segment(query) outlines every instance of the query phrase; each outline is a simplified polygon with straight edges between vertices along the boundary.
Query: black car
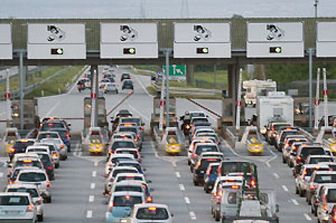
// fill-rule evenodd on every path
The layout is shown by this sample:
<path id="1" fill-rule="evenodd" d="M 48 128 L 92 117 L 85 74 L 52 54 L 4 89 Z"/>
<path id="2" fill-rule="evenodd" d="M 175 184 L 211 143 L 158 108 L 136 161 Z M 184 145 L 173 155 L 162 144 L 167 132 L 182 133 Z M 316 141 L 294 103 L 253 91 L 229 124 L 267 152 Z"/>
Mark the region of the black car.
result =
<path id="1" fill-rule="evenodd" d="M 35 140 L 31 139 L 18 139 L 20 140 L 16 140 L 14 144 L 8 151 L 8 153 L 10 160 L 13 158 L 16 153 L 25 153 L 27 147 L 34 144 L 35 142 Z"/>
<path id="2" fill-rule="evenodd" d="M 134 90 L 133 81 L 129 79 L 127 79 L 123 81 L 122 86 L 122 90 L 127 89 L 129 89 Z"/>
<path id="3" fill-rule="evenodd" d="M 194 168 L 193 175 L 193 182 L 195 186 L 204 184 L 204 176 L 207 169 L 210 163 L 219 163 L 222 159 L 223 158 L 215 157 L 204 157 L 200 159 L 199 159 L 196 164 Z"/>
<path id="4" fill-rule="evenodd" d="M 129 73 L 123 73 L 121 76 L 121 82 L 124 80 L 128 79 L 132 79 L 131 78 Z"/>

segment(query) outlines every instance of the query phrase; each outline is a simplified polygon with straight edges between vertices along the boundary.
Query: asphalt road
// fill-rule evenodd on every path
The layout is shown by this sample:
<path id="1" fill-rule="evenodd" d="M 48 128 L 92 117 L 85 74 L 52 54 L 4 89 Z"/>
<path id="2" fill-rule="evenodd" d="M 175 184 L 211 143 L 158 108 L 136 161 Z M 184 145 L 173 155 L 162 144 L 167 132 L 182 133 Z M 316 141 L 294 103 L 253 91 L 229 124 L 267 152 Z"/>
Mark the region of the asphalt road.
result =
<path id="1" fill-rule="evenodd" d="M 53 203 L 45 205 L 45 222 L 61 223 L 103 222 L 106 209 L 106 198 L 102 195 L 104 178 L 104 157 L 94 156 L 84 156 L 78 141 L 73 141 L 73 150 L 69 159 L 61 163 L 61 167 L 56 170 L 56 177 L 51 191 L 53 198 Z M 202 187 L 195 187 L 192 182 L 192 176 L 189 170 L 185 156 L 167 156 L 147 134 L 142 151 L 144 157 L 143 164 L 146 169 L 146 176 L 153 182 L 149 185 L 153 188 L 154 201 L 168 204 L 175 216 L 175 222 L 179 223 L 192 222 L 206 223 L 215 222 L 210 216 L 210 195 L 205 194 Z M 260 187 L 275 189 L 280 207 L 280 222 L 285 223 L 293 222 L 298 223 L 317 221 L 310 213 L 309 207 L 304 200 L 295 194 L 294 187 L 294 180 L 288 167 L 281 163 L 280 154 L 276 151 L 271 149 L 263 156 L 250 156 L 243 151 L 235 151 L 223 140 L 222 149 L 225 156 L 236 159 L 245 159 L 253 161 L 258 165 Z M 42 117 L 52 115 L 62 117 L 83 117 L 83 97 L 89 95 L 89 92 L 78 93 L 75 87 L 66 94 L 39 99 L 39 112 Z M 150 81 L 150 77 L 133 76 L 135 83 L 135 92 L 119 109 L 126 108 L 136 115 L 142 116 L 146 124 L 147 133 L 152 104 L 151 96 L 146 92 L 145 87 Z M 197 106 L 184 99 L 177 99 L 177 114 L 181 115 L 187 110 L 200 110 Z M 121 99 L 127 95 L 128 90 L 117 95 L 106 95 L 106 102 L 107 111 L 113 108 Z M 198 100 L 203 104 L 220 113 L 220 101 Z M 75 133 L 81 131 L 83 125 L 81 120 L 71 120 L 72 129 Z M 2 165 L 0 169 L 0 185 L 6 185 L 6 168 Z M 210 120 L 215 123 L 216 116 L 209 114 Z M 2 162 L 7 158 L 1 157 Z"/>

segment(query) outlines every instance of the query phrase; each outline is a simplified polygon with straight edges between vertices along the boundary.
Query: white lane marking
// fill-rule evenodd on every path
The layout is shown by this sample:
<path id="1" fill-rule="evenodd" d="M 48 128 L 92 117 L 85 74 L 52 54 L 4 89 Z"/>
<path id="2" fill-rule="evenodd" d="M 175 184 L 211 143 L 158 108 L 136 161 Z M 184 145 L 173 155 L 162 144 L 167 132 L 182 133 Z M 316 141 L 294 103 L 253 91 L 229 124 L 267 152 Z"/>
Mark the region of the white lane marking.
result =
<path id="1" fill-rule="evenodd" d="M 150 121 L 149 117 L 148 119 L 147 116 L 134 107 L 126 101 L 126 102 L 129 107 L 130 108 L 137 113 L 147 121 Z"/>
<path id="2" fill-rule="evenodd" d="M 307 221 L 312 221 L 312 218 L 306 213 L 305 212 L 304 217 L 305 217 Z"/>
<path id="3" fill-rule="evenodd" d="M 4 175 L 4 173 L 0 172 L 0 177 L 1 179 Z"/>
<path id="4" fill-rule="evenodd" d="M 266 162 L 266 166 L 270 168 L 271 166 L 269 162 Z"/>
<path id="5" fill-rule="evenodd" d="M 139 81 L 139 79 L 135 74 L 134 76 L 135 78 L 140 85 L 143 89 L 146 94 L 151 97 L 153 96 L 150 94 L 149 93 L 144 85 L 140 79 Z"/>
<path id="6" fill-rule="evenodd" d="M 93 214 L 93 211 L 92 210 L 88 210 L 87 213 L 86 217 L 88 218 L 92 218 Z"/>
<path id="7" fill-rule="evenodd" d="M 95 189 L 96 184 L 95 183 L 91 183 L 90 186 L 91 189 Z"/>
<path id="8" fill-rule="evenodd" d="M 184 197 L 186 204 L 190 204 L 190 199 L 188 197 Z"/>
<path id="9" fill-rule="evenodd" d="M 94 164 L 95 167 L 97 167 L 99 163 L 98 161 L 95 161 Z"/>
<path id="10" fill-rule="evenodd" d="M 172 166 L 174 167 L 178 166 L 176 164 L 176 161 L 172 161 Z"/>
<path id="11" fill-rule="evenodd" d="M 274 156 L 265 162 L 268 167 L 271 167 L 271 164 L 269 164 L 279 156 L 276 154 L 268 147 L 268 148 L 270 152 L 270 153 Z"/>
<path id="12" fill-rule="evenodd" d="M 291 199 L 291 201 L 292 201 L 294 205 L 298 206 L 299 204 L 296 199 Z"/>
<path id="13" fill-rule="evenodd" d="M 282 185 L 283 190 L 287 192 L 290 190 L 284 185 Z"/>
<path id="14" fill-rule="evenodd" d="M 177 178 L 181 178 L 181 176 L 179 172 L 175 172 Z"/>
<path id="15" fill-rule="evenodd" d="M 196 216 L 194 212 L 190 211 L 189 214 L 191 219 L 193 220 L 197 220 Z"/>
<path id="16" fill-rule="evenodd" d="M 274 177 L 277 179 L 279 179 L 280 178 L 278 174 L 277 173 L 273 173 Z"/>
<path id="17" fill-rule="evenodd" d="M 56 101 L 58 102 L 49 110 L 45 116 L 45 117 L 49 117 L 50 115 L 56 108 L 60 103 L 60 101 Z"/>
<path id="18" fill-rule="evenodd" d="M 96 177 L 97 175 L 97 171 L 93 171 L 92 173 L 92 177 Z"/>
<path id="19" fill-rule="evenodd" d="M 90 195 L 89 198 L 89 202 L 92 202 L 90 203 L 94 202 L 94 195 Z"/>
<path id="20" fill-rule="evenodd" d="M 185 188 L 183 184 L 179 184 L 179 187 L 181 191 L 185 191 Z"/>

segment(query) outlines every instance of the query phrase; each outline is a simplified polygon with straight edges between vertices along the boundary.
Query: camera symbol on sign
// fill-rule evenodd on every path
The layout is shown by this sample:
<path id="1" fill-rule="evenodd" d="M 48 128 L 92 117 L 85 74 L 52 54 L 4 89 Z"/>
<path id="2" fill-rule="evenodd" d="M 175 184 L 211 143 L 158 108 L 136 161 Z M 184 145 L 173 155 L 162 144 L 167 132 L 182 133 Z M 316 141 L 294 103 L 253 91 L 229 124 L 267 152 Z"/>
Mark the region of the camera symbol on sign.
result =
<path id="1" fill-rule="evenodd" d="M 122 25 L 121 24 L 120 29 L 122 33 L 121 37 L 120 35 L 120 40 L 123 42 L 128 41 L 132 41 L 136 39 L 137 39 L 138 35 L 138 32 L 133 28 L 128 25 Z"/>
<path id="2" fill-rule="evenodd" d="M 56 40 L 61 41 L 65 39 L 65 32 L 60 28 L 54 25 L 49 25 L 47 26 L 47 30 L 49 33 L 48 39 L 47 37 L 48 42 L 52 42 Z"/>
<path id="3" fill-rule="evenodd" d="M 283 30 L 277 26 L 273 24 L 267 24 L 266 29 L 268 32 L 267 37 L 266 35 L 266 39 L 270 41 L 275 40 L 279 40 L 283 38 L 285 34 L 284 30 Z"/>
<path id="4" fill-rule="evenodd" d="M 197 42 L 201 40 L 207 41 L 207 40 L 211 38 L 211 33 L 208 29 L 201 25 L 194 25 L 194 33 L 195 31 L 194 41 Z"/>

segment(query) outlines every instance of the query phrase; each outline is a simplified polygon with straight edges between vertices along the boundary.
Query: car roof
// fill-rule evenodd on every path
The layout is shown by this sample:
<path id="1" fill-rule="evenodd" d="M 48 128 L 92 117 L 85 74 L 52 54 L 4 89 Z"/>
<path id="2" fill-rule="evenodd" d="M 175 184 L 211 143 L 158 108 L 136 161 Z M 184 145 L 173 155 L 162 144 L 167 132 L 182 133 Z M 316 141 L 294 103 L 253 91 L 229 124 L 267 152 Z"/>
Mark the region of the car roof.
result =
<path id="1" fill-rule="evenodd" d="M 197 146 L 217 146 L 217 144 L 213 143 L 197 143 L 196 147 Z"/>
<path id="2" fill-rule="evenodd" d="M 22 169 L 24 170 L 20 171 L 20 175 L 22 173 L 32 173 L 30 172 L 38 173 L 42 173 L 46 174 L 45 170 L 40 169 L 36 168 L 37 169 L 32 169 L 28 168 L 30 169 Z"/>
<path id="3" fill-rule="evenodd" d="M 114 192 L 111 197 L 122 196 L 128 195 L 133 196 L 141 196 L 145 195 L 141 192 L 127 191 L 117 191 L 119 192 Z"/>
<path id="4" fill-rule="evenodd" d="M 329 166 L 321 163 L 317 163 L 319 164 L 305 164 L 304 163 L 303 168 L 313 168 L 317 167 L 322 168 L 329 168 Z"/>
<path id="5" fill-rule="evenodd" d="M 48 149 L 49 149 L 49 147 L 45 145 L 38 145 L 34 144 L 29 146 L 25 149 L 35 148 Z"/>
<path id="6" fill-rule="evenodd" d="M 51 131 L 41 131 L 37 134 L 58 134 L 58 132 L 56 131 L 49 130 Z"/>
<path id="7" fill-rule="evenodd" d="M 332 156 L 328 155 L 309 155 L 308 158 L 334 158 Z"/>
<path id="8" fill-rule="evenodd" d="M 315 171 L 316 176 L 318 174 L 330 174 L 335 175 L 336 173 L 335 171 Z"/>
<path id="9" fill-rule="evenodd" d="M 115 151 L 115 152 L 120 151 L 138 151 L 138 149 L 136 148 L 117 148 Z"/>
<path id="10" fill-rule="evenodd" d="M 142 174 L 140 173 L 139 173 L 121 173 L 117 175 L 118 177 L 129 176 L 140 176 L 144 178 L 146 177 Z"/>
<path id="11" fill-rule="evenodd" d="M 130 142 L 134 143 L 132 139 L 123 139 L 117 138 L 119 139 L 113 139 L 112 144 L 116 142 Z"/>
<path id="12" fill-rule="evenodd" d="M 26 196 L 30 197 L 30 194 L 25 192 L 0 192 L 0 196 Z"/>
<path id="13" fill-rule="evenodd" d="M 37 139 L 25 138 L 20 138 L 22 139 L 18 139 L 14 142 L 35 142 L 36 140 Z"/>
<path id="14" fill-rule="evenodd" d="M 114 153 L 111 158 L 127 157 L 132 157 L 133 159 L 133 155 L 131 154 L 116 154 Z"/>
<path id="15" fill-rule="evenodd" d="M 129 180 L 127 181 L 123 181 L 117 182 L 113 185 L 118 186 L 123 186 L 127 185 L 136 186 L 143 186 L 145 184 L 148 188 L 148 184 L 147 183 L 143 181 L 133 180 Z"/>
<path id="16" fill-rule="evenodd" d="M 136 164 L 134 163 L 141 165 L 138 161 L 133 159 L 134 160 L 122 160 L 119 162 L 117 163 L 120 164 L 127 163 Z"/>
<path id="17" fill-rule="evenodd" d="M 22 183 L 18 184 L 8 184 L 6 188 L 8 189 L 13 188 L 21 188 L 34 189 L 38 189 L 37 186 L 38 185 L 32 184 L 27 184 Z"/>
<path id="18" fill-rule="evenodd" d="M 167 205 L 166 204 L 152 203 L 143 203 L 141 204 L 136 204 L 135 203 L 134 208 L 141 208 L 154 207 L 152 206 L 162 208 L 169 209 Z"/>
<path id="19" fill-rule="evenodd" d="M 136 170 L 138 169 L 132 166 L 117 166 L 113 168 L 111 172 L 112 172 L 116 170 L 124 170 L 129 169 Z"/>

